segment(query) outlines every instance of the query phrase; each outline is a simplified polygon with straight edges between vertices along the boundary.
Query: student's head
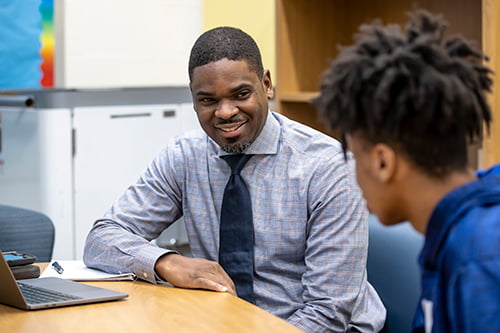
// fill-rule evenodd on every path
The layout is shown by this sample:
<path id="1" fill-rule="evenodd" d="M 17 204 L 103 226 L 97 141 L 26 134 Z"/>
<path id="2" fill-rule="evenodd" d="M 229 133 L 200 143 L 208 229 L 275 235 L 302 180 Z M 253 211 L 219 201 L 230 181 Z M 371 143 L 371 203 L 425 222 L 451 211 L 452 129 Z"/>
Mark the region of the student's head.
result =
<path id="1" fill-rule="evenodd" d="M 191 51 L 189 62 L 189 68 L 190 86 L 194 107 L 201 125 L 205 132 L 224 150 L 231 153 L 241 153 L 256 139 L 263 127 L 267 118 L 268 110 L 268 101 L 273 95 L 272 84 L 269 71 L 264 70 L 259 49 L 252 37 L 239 29 L 230 27 L 220 27 L 208 31 L 202 34 L 195 43 Z"/>
<path id="2" fill-rule="evenodd" d="M 467 145 L 482 141 L 484 128 L 488 129 L 491 121 L 491 113 L 484 94 L 489 91 L 492 83 L 490 70 L 482 64 L 484 56 L 459 36 L 443 41 L 446 26 L 440 17 L 434 16 L 424 11 L 419 11 L 411 15 L 405 34 L 395 25 L 383 27 L 377 22 L 371 25 L 362 25 L 353 45 L 342 49 L 323 76 L 320 96 L 314 100 L 320 116 L 329 127 L 340 131 L 344 148 L 352 150 L 357 162 L 357 177 L 369 205 L 378 204 L 376 182 L 370 180 L 384 181 L 385 177 L 391 177 L 396 158 L 403 158 L 414 170 L 438 181 L 450 173 L 467 171 L 468 165 Z"/>

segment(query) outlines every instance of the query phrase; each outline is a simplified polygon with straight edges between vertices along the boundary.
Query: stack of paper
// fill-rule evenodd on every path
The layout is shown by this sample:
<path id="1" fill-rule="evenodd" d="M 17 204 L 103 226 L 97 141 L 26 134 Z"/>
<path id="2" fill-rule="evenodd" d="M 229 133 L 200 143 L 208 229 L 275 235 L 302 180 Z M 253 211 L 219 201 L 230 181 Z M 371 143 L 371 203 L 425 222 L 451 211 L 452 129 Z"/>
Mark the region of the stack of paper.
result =
<path id="1" fill-rule="evenodd" d="M 109 281 L 132 280 L 136 280 L 136 275 L 133 273 L 119 273 L 117 274 L 109 273 L 99 270 L 90 268 L 85 265 L 82 260 L 58 260 L 57 262 L 63 269 L 62 273 L 58 273 L 53 266 L 54 261 L 52 261 L 42 273 L 39 277 L 57 277 L 77 281 Z"/>

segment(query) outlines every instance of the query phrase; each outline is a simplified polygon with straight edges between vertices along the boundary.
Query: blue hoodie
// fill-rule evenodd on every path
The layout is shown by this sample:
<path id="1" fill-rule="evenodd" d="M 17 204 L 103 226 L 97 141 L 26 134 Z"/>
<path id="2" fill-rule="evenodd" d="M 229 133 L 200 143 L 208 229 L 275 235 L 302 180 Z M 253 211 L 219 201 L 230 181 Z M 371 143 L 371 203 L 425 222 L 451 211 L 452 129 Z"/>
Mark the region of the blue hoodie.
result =
<path id="1" fill-rule="evenodd" d="M 413 332 L 500 332 L 500 164 L 492 168 L 477 172 L 478 179 L 452 191 L 441 200 L 433 212 L 426 231 L 425 243 L 419 258 L 422 282 L 422 293 L 413 324 Z"/>

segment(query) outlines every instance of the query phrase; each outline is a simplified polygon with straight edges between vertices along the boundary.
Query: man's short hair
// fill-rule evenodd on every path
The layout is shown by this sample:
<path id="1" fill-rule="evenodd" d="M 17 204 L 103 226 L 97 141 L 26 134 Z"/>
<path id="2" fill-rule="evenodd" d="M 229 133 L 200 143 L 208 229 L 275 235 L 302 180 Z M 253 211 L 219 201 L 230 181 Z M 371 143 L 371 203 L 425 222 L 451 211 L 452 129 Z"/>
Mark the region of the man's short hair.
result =
<path id="1" fill-rule="evenodd" d="M 199 37 L 192 48 L 189 63 L 189 77 L 191 82 L 194 68 L 205 65 L 211 62 L 215 62 L 225 58 L 232 60 L 243 60 L 247 62 L 249 69 L 257 74 L 261 80 L 263 76 L 263 66 L 260 51 L 255 41 L 251 36 L 239 29 L 232 27 L 218 27 L 207 31 Z"/>
<path id="2" fill-rule="evenodd" d="M 485 127 L 488 131 L 492 116 L 485 96 L 492 86 L 491 70 L 481 62 L 488 59 L 470 43 L 458 36 L 443 41 L 446 24 L 441 18 L 420 9 L 411 15 L 405 36 L 398 25 L 382 26 L 378 20 L 370 25 L 362 25 L 353 45 L 343 49 L 324 74 L 320 89 L 321 93 L 314 101 L 320 116 L 327 126 L 340 131 L 344 147 L 346 150 L 345 135 L 357 132 L 370 143 L 385 143 L 405 154 L 407 158 L 430 175 L 439 176 L 451 170 L 464 170 L 468 165 L 467 144 L 481 142 Z"/>

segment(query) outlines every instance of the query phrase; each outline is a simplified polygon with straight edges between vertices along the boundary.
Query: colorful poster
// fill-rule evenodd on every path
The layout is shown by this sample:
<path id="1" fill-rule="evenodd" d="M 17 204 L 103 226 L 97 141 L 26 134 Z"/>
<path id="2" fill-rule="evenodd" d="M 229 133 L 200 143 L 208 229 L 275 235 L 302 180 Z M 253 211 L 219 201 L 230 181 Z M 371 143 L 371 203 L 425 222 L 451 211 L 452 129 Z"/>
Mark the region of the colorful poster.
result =
<path id="1" fill-rule="evenodd" d="M 54 61 L 53 0 L 0 0 L 0 89 L 32 89 L 54 86 Z"/>
<path id="2" fill-rule="evenodd" d="M 54 0 L 42 0 L 40 5 L 41 21 L 42 32 L 41 35 L 41 43 L 42 45 L 40 55 L 42 59 L 41 68 L 42 73 L 41 84 L 42 87 L 47 88 L 54 87 L 54 57 L 55 45 L 54 22 Z"/>

